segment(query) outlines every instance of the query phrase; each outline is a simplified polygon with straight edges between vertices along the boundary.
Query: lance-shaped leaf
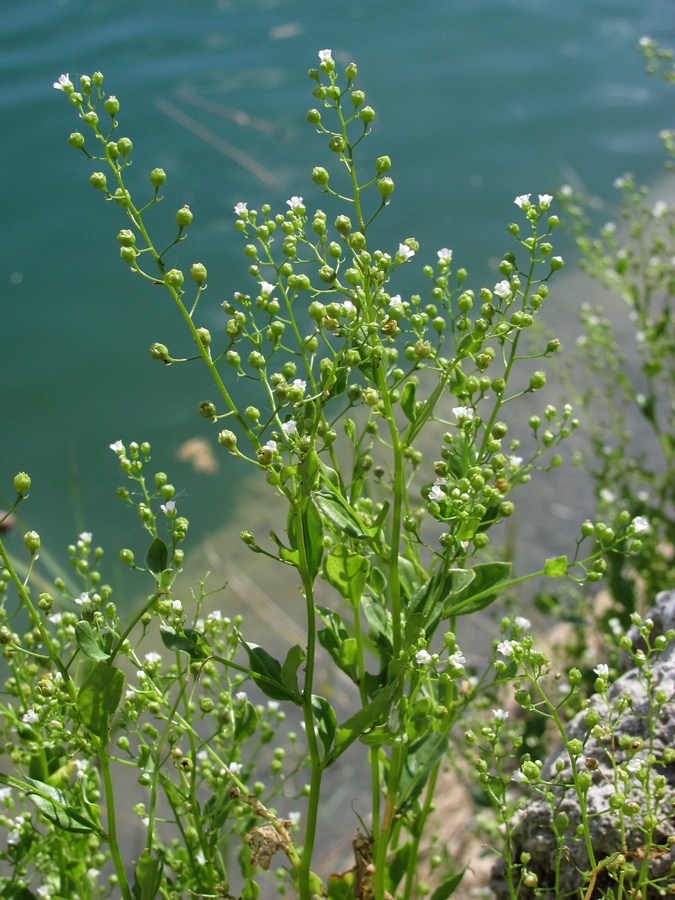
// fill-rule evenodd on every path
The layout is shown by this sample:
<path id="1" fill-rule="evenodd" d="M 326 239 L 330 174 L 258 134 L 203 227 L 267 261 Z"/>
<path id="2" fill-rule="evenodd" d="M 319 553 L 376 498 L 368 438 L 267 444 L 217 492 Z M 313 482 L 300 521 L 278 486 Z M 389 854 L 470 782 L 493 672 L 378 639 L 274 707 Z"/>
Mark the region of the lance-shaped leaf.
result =
<path id="1" fill-rule="evenodd" d="M 185 628 L 182 634 L 178 633 L 172 628 L 168 626 L 160 626 L 160 636 L 163 643 L 167 648 L 172 650 L 186 653 L 194 660 L 206 659 L 210 656 L 211 650 L 209 643 L 200 632 L 192 628 Z"/>
<path id="2" fill-rule="evenodd" d="M 249 658 L 249 664 L 253 674 L 253 680 L 267 697 L 277 700 L 290 700 L 300 706 L 302 699 L 299 693 L 288 686 L 284 681 L 281 664 L 265 650 L 258 645 L 241 640 Z"/>
<path id="3" fill-rule="evenodd" d="M 497 561 L 473 566 L 474 577 L 469 586 L 450 599 L 444 611 L 445 616 L 450 617 L 469 614 L 485 608 L 495 601 L 510 583 L 512 566 L 510 562 L 503 562 Z"/>
<path id="4" fill-rule="evenodd" d="M 100 661 L 109 659 L 110 653 L 105 652 L 101 647 L 99 643 L 99 638 L 90 622 L 83 620 L 79 620 L 75 626 L 75 635 L 77 643 L 80 649 L 88 658 Z"/>
<path id="5" fill-rule="evenodd" d="M 166 545 L 160 538 L 155 538 L 150 545 L 146 554 L 145 563 L 148 569 L 157 577 L 166 569 L 168 560 L 168 550 Z"/>
<path id="6" fill-rule="evenodd" d="M 98 662 L 92 669 L 79 690 L 77 698 L 77 709 L 83 725 L 94 735 L 105 744 L 109 742 L 111 722 L 122 696 L 125 679 L 124 673 L 119 669 L 104 662 Z"/>
<path id="7" fill-rule="evenodd" d="M 365 527 L 354 511 L 343 497 L 335 491 L 320 490 L 313 493 L 313 499 L 324 520 L 337 532 L 346 534 L 350 537 L 360 539 L 369 538 Z"/>
<path id="8" fill-rule="evenodd" d="M 312 695 L 312 709 L 317 731 L 324 748 L 324 754 L 327 755 L 331 749 L 335 735 L 337 723 L 337 719 L 335 711 L 331 705 L 325 698 L 318 695 Z"/>
<path id="9" fill-rule="evenodd" d="M 338 544 L 331 552 L 326 555 L 324 562 L 324 574 L 327 581 L 347 600 L 356 608 L 360 604 L 363 594 L 370 567 L 369 561 L 361 554 L 350 550 L 343 544 Z"/>
<path id="10" fill-rule="evenodd" d="M 161 885 L 164 860 L 161 851 L 155 857 L 146 847 L 140 855 L 135 871 L 134 883 L 132 889 L 132 897 L 136 900 L 154 900 L 158 896 Z"/>
<path id="11" fill-rule="evenodd" d="M 20 787 L 45 819 L 60 829 L 73 833 L 100 833 L 100 827 L 95 823 L 82 814 L 81 810 L 68 804 L 66 797 L 61 790 L 43 782 L 33 779 L 26 779 L 27 784 L 21 784 Z"/>

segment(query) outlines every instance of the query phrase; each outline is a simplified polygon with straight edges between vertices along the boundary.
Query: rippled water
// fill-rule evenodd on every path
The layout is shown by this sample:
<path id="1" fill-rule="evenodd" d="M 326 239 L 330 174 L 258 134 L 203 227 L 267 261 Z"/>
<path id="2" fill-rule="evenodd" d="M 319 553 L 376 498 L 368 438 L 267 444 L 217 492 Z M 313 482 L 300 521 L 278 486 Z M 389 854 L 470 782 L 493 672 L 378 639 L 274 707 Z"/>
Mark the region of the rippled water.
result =
<path id="1" fill-rule="evenodd" d="M 507 244 L 504 226 L 512 216 L 512 197 L 526 191 L 549 191 L 570 178 L 611 200 L 611 179 L 626 168 L 649 180 L 660 170 L 657 130 L 671 123 L 668 88 L 646 77 L 634 44 L 644 32 L 672 44 L 675 34 L 672 0 L 567 0 L 563 5 L 530 0 L 417 1 L 373 0 L 332 4 L 270 0 L 139 3 L 25 0 L 6 9 L 0 39 L 0 111 L 4 217 L 0 275 L 3 284 L 0 329 L 2 464 L 4 484 L 18 467 L 31 471 L 35 484 L 28 515 L 56 545 L 86 525 L 101 537 L 118 536 L 129 522 L 110 494 L 118 479 L 108 446 L 115 438 L 153 440 L 156 460 L 185 488 L 184 507 L 201 534 L 226 518 L 238 486 L 219 454 L 221 477 L 195 473 L 189 463 L 174 461 L 179 447 L 191 437 L 207 438 L 217 452 L 213 430 L 195 415 L 196 400 L 210 391 L 200 370 L 153 365 L 146 350 L 153 340 L 185 348 L 181 324 L 163 296 L 130 277 L 117 258 L 115 235 L 124 222 L 88 185 L 88 168 L 64 140 L 76 122 L 67 102 L 50 87 L 58 74 L 105 71 L 107 88 L 122 101 L 122 130 L 135 140 L 138 177 L 157 164 L 170 172 L 160 217 L 189 202 L 196 219 L 182 260 L 201 258 L 208 264 L 211 308 L 205 323 L 217 328 L 221 298 L 248 282 L 230 214 L 236 200 L 282 205 L 291 194 L 313 194 L 306 175 L 311 165 L 325 161 L 325 149 L 303 119 L 311 100 L 305 70 L 316 63 L 316 50 L 331 46 L 338 61 L 358 61 L 362 84 L 379 116 L 368 152 L 392 155 L 397 191 L 377 234 L 385 247 L 412 233 L 422 241 L 421 261 L 449 245 L 478 281 Z"/>

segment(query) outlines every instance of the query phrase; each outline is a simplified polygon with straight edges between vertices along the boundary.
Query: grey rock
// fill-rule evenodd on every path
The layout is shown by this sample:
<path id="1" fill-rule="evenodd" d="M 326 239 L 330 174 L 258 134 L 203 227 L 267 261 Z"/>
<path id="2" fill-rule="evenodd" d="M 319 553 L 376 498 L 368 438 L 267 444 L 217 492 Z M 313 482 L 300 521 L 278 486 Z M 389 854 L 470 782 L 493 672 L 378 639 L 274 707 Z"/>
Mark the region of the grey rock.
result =
<path id="1" fill-rule="evenodd" d="M 557 809 L 567 814 L 569 821 L 562 844 L 562 853 L 558 853 L 552 826 L 552 806 L 542 799 L 531 800 L 517 815 L 511 848 L 512 858 L 518 862 L 523 851 L 531 854 L 527 869 L 537 875 L 539 889 L 546 889 L 551 897 L 582 897 L 581 886 L 588 885 L 582 873 L 590 870 L 588 853 L 584 841 L 573 836 L 582 817 L 574 788 L 561 786 L 571 782 L 570 762 L 562 745 L 546 759 L 542 772 L 543 781 L 557 783 L 552 788 Z M 613 768 L 609 760 L 612 740 L 589 737 L 579 761 L 580 769 L 586 769 L 588 759 L 597 761 L 597 768 L 590 768 L 593 780 L 587 796 L 591 842 L 597 863 L 621 851 L 636 868 L 647 866 L 650 879 L 659 883 L 642 895 L 642 900 L 671 894 L 675 887 L 675 845 L 664 851 L 659 847 L 646 855 L 644 835 L 640 828 L 646 808 L 645 790 L 634 776 L 620 786 L 628 802 L 638 803 L 640 811 L 633 820 L 625 818 L 625 844 L 621 838 L 618 814 L 609 808 L 609 798 L 615 792 Z M 632 699 L 628 709 L 622 713 L 616 732 L 615 745 L 620 735 L 628 735 L 645 743 L 635 758 L 645 760 L 649 743 L 650 699 L 639 669 L 631 668 L 612 684 L 609 691 L 610 707 L 623 696 Z M 653 662 L 652 696 L 656 689 L 664 690 L 667 698 L 653 724 L 652 750 L 657 760 L 661 760 L 664 749 L 675 748 L 675 641 L 671 643 Z M 662 774 L 666 780 L 664 796 L 658 801 L 657 817 L 658 821 L 653 843 L 664 847 L 675 832 L 675 764 L 655 764 L 651 776 Z M 675 591 L 661 592 L 649 616 L 654 623 L 651 639 L 675 626 Z M 491 887 L 497 900 L 511 898 L 505 879 L 505 864 L 501 859 L 492 870 Z M 588 729 L 583 711 L 572 720 L 567 730 L 568 737 L 585 740 Z M 603 896 L 602 891 L 616 885 L 616 880 L 603 867 L 598 873 L 592 898 Z M 608 707 L 599 695 L 593 695 L 590 704 L 599 710 L 603 721 L 608 717 Z M 616 746 L 612 750 L 618 764 L 630 759 L 633 753 Z M 518 898 L 535 897 L 533 889 L 521 887 Z M 636 627 L 631 633 L 635 647 L 640 647 L 641 638 Z M 559 855 L 559 877 L 557 890 L 554 895 L 556 862 Z"/>

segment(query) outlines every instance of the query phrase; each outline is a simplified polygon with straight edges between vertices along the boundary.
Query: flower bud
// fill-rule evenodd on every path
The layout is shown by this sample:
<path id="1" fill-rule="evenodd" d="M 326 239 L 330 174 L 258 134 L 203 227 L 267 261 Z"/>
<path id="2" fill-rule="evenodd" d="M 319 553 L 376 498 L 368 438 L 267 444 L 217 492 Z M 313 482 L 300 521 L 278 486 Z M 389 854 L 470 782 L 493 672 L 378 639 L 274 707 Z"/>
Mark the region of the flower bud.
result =
<path id="1" fill-rule="evenodd" d="M 123 137 L 117 140 L 117 147 L 120 154 L 125 157 L 130 153 L 133 147 L 132 141 L 128 137 Z"/>
<path id="2" fill-rule="evenodd" d="M 312 173 L 311 177 L 315 184 L 320 185 L 326 185 L 329 180 L 329 174 L 327 170 L 323 167 L 316 166 L 312 169 Z"/>
<path id="3" fill-rule="evenodd" d="M 120 106 L 119 102 L 114 95 L 110 95 L 104 102 L 104 108 L 111 116 L 115 116 L 119 110 Z"/>
<path id="4" fill-rule="evenodd" d="M 98 116 L 94 111 L 90 111 L 85 113 L 82 117 L 84 122 L 91 127 L 94 128 L 98 125 Z"/>
<path id="5" fill-rule="evenodd" d="M 165 273 L 165 282 L 167 285 L 176 289 L 180 289 L 184 282 L 184 276 L 182 271 L 177 269 L 172 269 Z"/>
<path id="6" fill-rule="evenodd" d="M 85 139 L 83 135 L 79 132 L 74 132 L 69 135 L 68 141 L 69 145 L 77 149 L 83 148 L 85 143 Z"/>
<path id="7" fill-rule="evenodd" d="M 366 125 L 370 124 L 375 118 L 375 112 L 373 108 L 369 106 L 366 106 L 361 109 L 359 116 L 363 123 Z"/>
<path id="8" fill-rule="evenodd" d="M 188 206 L 186 205 L 177 211 L 176 216 L 176 222 L 180 229 L 182 229 L 190 225 L 193 219 L 193 215 Z"/>
<path id="9" fill-rule="evenodd" d="M 540 370 L 533 372 L 530 377 L 529 386 L 531 390 L 536 390 L 542 388 L 546 383 L 546 373 Z"/>
<path id="10" fill-rule="evenodd" d="M 343 137 L 339 135 L 335 135 L 329 140 L 328 147 L 332 152 L 339 153 L 343 153 L 346 147 L 346 143 Z"/>
<path id="11" fill-rule="evenodd" d="M 24 544 L 31 554 L 35 555 L 39 549 L 41 543 L 39 534 L 35 531 L 29 531 L 24 536 Z"/>
<path id="12" fill-rule="evenodd" d="M 388 171 L 391 167 L 392 163 L 390 157 L 385 155 L 386 156 L 381 156 L 376 159 L 375 164 L 376 172 L 381 175 Z"/>
<path id="13" fill-rule="evenodd" d="M 150 173 L 150 179 L 151 183 L 156 190 L 160 188 L 165 182 L 167 177 L 165 170 L 158 167 L 153 169 Z"/>
<path id="14" fill-rule="evenodd" d="M 321 121 L 321 115 L 318 109 L 313 108 L 307 111 L 306 117 L 307 121 L 313 124 L 319 124 Z"/>
<path id="15" fill-rule="evenodd" d="M 352 63 L 348 64 L 345 70 L 345 75 L 348 80 L 351 81 L 356 78 L 358 71 L 357 66 L 354 62 L 350 62 Z"/>
<path id="16" fill-rule="evenodd" d="M 273 459 L 273 452 L 270 447 L 265 446 L 261 446 L 256 451 L 256 456 L 258 463 L 262 466 L 269 466 Z"/>
<path id="17" fill-rule="evenodd" d="M 26 473 L 22 471 L 14 475 L 13 484 L 14 488 L 17 494 L 21 496 L 25 495 L 29 492 L 31 485 L 31 477 Z"/>
<path id="18" fill-rule="evenodd" d="M 207 277 L 207 268 L 201 263 L 193 263 L 190 270 L 190 278 L 200 287 L 205 281 Z"/>
<path id="19" fill-rule="evenodd" d="M 106 189 L 107 180 L 105 174 L 101 172 L 95 172 L 90 175 L 90 182 L 93 187 L 97 189 L 104 190 Z"/>
<path id="20" fill-rule="evenodd" d="M 377 185 L 380 195 L 384 198 L 390 196 L 394 189 L 394 180 L 387 176 L 385 176 L 378 179 Z"/>
<path id="21" fill-rule="evenodd" d="M 564 261 L 561 256 L 556 256 L 550 259 L 550 266 L 552 271 L 558 271 L 564 267 Z"/>
<path id="22" fill-rule="evenodd" d="M 204 327 L 198 327 L 197 330 L 197 338 L 199 342 L 204 348 L 209 348 L 211 341 L 211 335 L 208 329 Z"/>
<path id="23" fill-rule="evenodd" d="M 169 358 L 169 352 L 167 346 L 161 343 L 155 342 L 151 346 L 149 351 L 152 358 L 156 360 L 166 362 Z"/>
<path id="24" fill-rule="evenodd" d="M 335 222 L 335 227 L 338 232 L 344 236 L 345 236 L 351 231 L 352 227 L 351 221 L 347 216 L 343 215 L 337 215 Z"/>
<path id="25" fill-rule="evenodd" d="M 260 418 L 260 411 L 256 407 L 252 406 L 248 406 L 245 410 L 244 414 L 246 418 L 254 424 L 258 422 Z"/>
<path id="26" fill-rule="evenodd" d="M 135 247 L 131 246 L 122 246 L 120 249 L 120 256 L 122 260 L 134 266 L 138 252 Z"/>
<path id="27" fill-rule="evenodd" d="M 133 247 L 136 241 L 136 237 L 133 231 L 129 229 L 121 229 L 117 236 L 117 239 L 121 246 L 126 247 Z"/>
<path id="28" fill-rule="evenodd" d="M 200 416 L 207 419 L 214 419 L 216 415 L 216 408 L 214 404 L 210 401 L 201 401 L 198 407 L 198 411 Z"/>
<path id="29" fill-rule="evenodd" d="M 218 443 L 227 449 L 232 450 L 236 448 L 237 444 L 237 436 L 230 430 L 222 430 L 218 436 Z"/>

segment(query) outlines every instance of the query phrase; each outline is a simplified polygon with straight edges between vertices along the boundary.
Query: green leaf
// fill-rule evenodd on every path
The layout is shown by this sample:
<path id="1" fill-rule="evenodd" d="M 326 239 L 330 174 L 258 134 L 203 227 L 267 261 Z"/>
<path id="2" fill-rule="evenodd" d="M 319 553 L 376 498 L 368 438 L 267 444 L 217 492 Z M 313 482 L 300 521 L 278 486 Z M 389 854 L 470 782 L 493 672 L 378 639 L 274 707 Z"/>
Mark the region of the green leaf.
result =
<path id="1" fill-rule="evenodd" d="M 394 676 L 380 693 L 368 704 L 340 725 L 336 730 L 335 741 L 332 751 L 324 758 L 324 766 L 330 765 L 358 738 L 377 723 L 390 709 L 392 698 L 396 691 L 404 668 L 399 667 L 398 671 L 394 670 Z"/>
<path id="2" fill-rule="evenodd" d="M 355 892 L 355 874 L 353 870 L 348 871 L 340 874 L 335 873 L 328 875 L 327 886 L 327 896 L 328 900 L 354 900 Z"/>
<path id="3" fill-rule="evenodd" d="M 153 857 L 150 851 L 145 847 L 140 856 L 135 871 L 134 883 L 132 889 L 133 900 L 154 900 L 158 895 L 161 884 L 164 861 L 163 855 L 160 850 L 157 856 Z"/>
<path id="4" fill-rule="evenodd" d="M 406 755 L 400 782 L 399 807 L 402 812 L 407 811 L 416 801 L 427 782 L 431 772 L 438 762 L 446 754 L 448 747 L 448 742 L 444 734 L 432 733 L 420 737 L 411 744 Z"/>
<path id="5" fill-rule="evenodd" d="M 453 436 L 447 449 L 445 458 L 453 475 L 457 478 L 464 478 L 469 468 L 475 465 L 478 457 L 478 450 L 474 438 L 463 431 L 459 431 Z"/>
<path id="6" fill-rule="evenodd" d="M 79 620 L 75 626 L 75 635 L 77 643 L 80 649 L 88 658 L 100 661 L 109 659 L 110 654 L 105 652 L 100 646 L 97 633 L 95 632 L 91 623 L 85 620 Z"/>
<path id="7" fill-rule="evenodd" d="M 302 646 L 296 644 L 290 648 L 281 669 L 281 679 L 284 685 L 294 694 L 300 696 L 300 691 L 297 673 L 300 666 L 307 656 Z"/>
<path id="8" fill-rule="evenodd" d="M 409 601 L 408 612 L 409 618 L 422 615 L 426 636 L 430 637 L 435 631 L 440 620 L 451 601 L 462 593 L 476 577 L 474 569 L 450 569 L 445 572 L 439 571 L 416 591 Z"/>
<path id="9" fill-rule="evenodd" d="M 469 614 L 485 608 L 495 601 L 501 594 L 511 579 L 512 563 L 498 561 L 476 565 L 472 570 L 475 575 L 468 587 L 462 590 L 458 596 L 451 597 L 444 611 L 445 617 L 450 617 Z"/>
<path id="10" fill-rule="evenodd" d="M 301 706 L 302 698 L 298 693 L 288 688 L 283 680 L 281 664 L 261 647 L 255 644 L 250 644 L 242 640 L 243 645 L 248 655 L 250 667 L 253 673 L 253 680 L 267 697 L 277 700 L 290 700 Z"/>
<path id="11" fill-rule="evenodd" d="M 160 538 L 155 538 L 150 545 L 146 554 L 145 563 L 148 569 L 157 576 L 166 569 L 168 560 L 168 552 L 166 544 Z"/>
<path id="12" fill-rule="evenodd" d="M 354 640 L 349 634 L 342 618 L 338 613 L 326 607 L 317 605 L 316 610 L 327 627 L 320 630 L 317 635 L 320 643 L 327 651 L 337 666 L 347 674 L 354 681 L 358 680 L 353 649 L 344 649 L 345 644 Z"/>
<path id="13" fill-rule="evenodd" d="M 431 896 L 430 900 L 447 900 L 455 891 L 461 882 L 465 873 L 466 869 L 462 869 L 459 873 L 454 873 L 447 875 L 438 887 L 436 888 Z"/>
<path id="14" fill-rule="evenodd" d="M 67 800 L 62 791 L 52 786 L 40 781 L 28 778 L 25 785 L 21 785 L 22 789 L 44 818 L 62 830 L 73 833 L 84 833 L 99 832 L 98 826 L 81 813 L 81 811 L 68 805 Z"/>
<path id="15" fill-rule="evenodd" d="M 365 527 L 344 498 L 334 491 L 321 490 L 314 492 L 313 497 L 315 503 L 324 520 L 335 530 L 340 534 L 344 533 L 353 538 L 363 539 L 368 537 Z"/>
<path id="16" fill-rule="evenodd" d="M 413 423 L 416 417 L 416 383 L 413 381 L 407 381 L 402 391 L 400 401 L 402 410 L 409 421 Z"/>
<path id="17" fill-rule="evenodd" d="M 361 601 L 370 569 L 370 564 L 367 558 L 360 554 L 350 550 L 343 544 L 339 544 L 324 558 L 324 578 L 356 609 Z"/>
<path id="18" fill-rule="evenodd" d="M 235 715 L 234 742 L 238 744 L 242 743 L 256 731 L 259 720 L 259 716 L 255 706 L 248 701 L 241 705 L 237 704 Z"/>
<path id="19" fill-rule="evenodd" d="M 543 571 L 546 576 L 553 577 L 558 577 L 563 575 L 567 572 L 568 566 L 568 559 L 566 555 L 562 555 L 556 558 L 548 558 L 545 563 Z"/>
<path id="20" fill-rule="evenodd" d="M 106 662 L 98 662 L 91 671 L 80 688 L 77 698 L 77 709 L 82 722 L 89 731 L 105 744 L 109 742 L 111 721 L 121 699 L 125 681 L 124 673 L 119 669 L 110 665 Z"/>
<path id="21" fill-rule="evenodd" d="M 163 643 L 168 649 L 181 652 L 187 653 L 192 659 L 197 660 L 207 659 L 210 655 L 211 650 L 210 646 L 202 634 L 195 629 L 191 628 L 185 628 L 183 634 L 179 634 L 172 628 L 168 626 L 160 626 L 160 636 Z"/>
<path id="22" fill-rule="evenodd" d="M 336 714 L 332 706 L 325 698 L 318 695 L 312 695 L 312 707 L 318 734 L 324 748 L 325 755 L 328 755 L 332 747 L 336 731 L 337 719 Z"/>

